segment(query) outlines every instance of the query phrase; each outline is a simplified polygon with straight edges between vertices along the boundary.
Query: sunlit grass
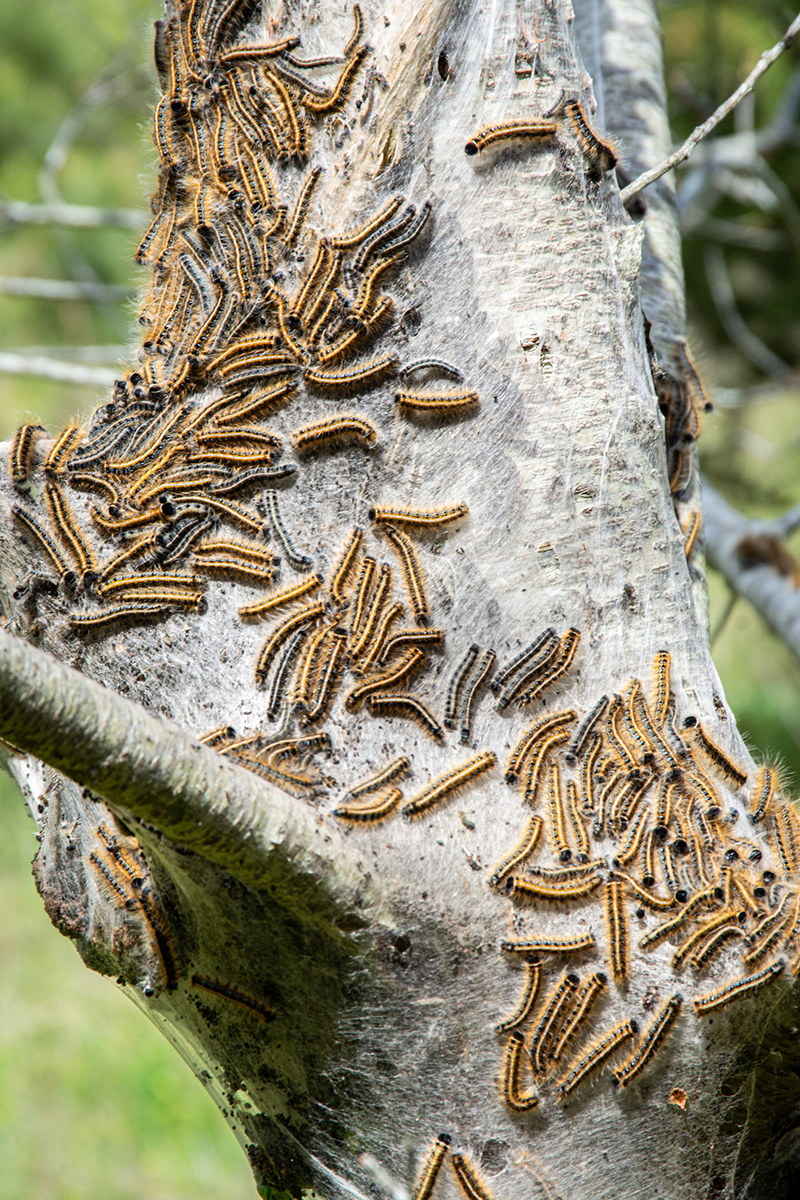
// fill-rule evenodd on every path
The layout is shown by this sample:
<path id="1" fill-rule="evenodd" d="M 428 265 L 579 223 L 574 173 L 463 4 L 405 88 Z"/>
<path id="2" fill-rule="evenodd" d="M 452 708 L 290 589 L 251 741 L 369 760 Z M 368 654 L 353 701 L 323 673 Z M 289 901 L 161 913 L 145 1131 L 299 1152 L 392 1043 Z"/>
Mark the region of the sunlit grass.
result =
<path id="1" fill-rule="evenodd" d="M 166 1041 L 108 980 L 88 971 L 70 943 L 53 928 L 45 914 L 31 876 L 30 863 L 36 851 L 35 830 L 13 785 L 3 777 L 0 788 L 0 1129 L 0 1200 L 223 1200 L 256 1200 L 256 1189 L 243 1154 L 212 1101 Z"/>

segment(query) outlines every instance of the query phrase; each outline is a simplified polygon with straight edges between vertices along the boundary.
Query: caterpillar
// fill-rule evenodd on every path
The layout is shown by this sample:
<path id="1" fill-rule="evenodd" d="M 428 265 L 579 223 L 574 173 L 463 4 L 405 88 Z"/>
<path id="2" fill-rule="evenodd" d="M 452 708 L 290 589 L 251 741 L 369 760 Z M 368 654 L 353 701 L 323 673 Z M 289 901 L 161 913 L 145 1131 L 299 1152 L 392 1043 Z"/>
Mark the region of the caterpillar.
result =
<path id="1" fill-rule="evenodd" d="M 555 122 L 537 121 L 512 123 L 488 127 L 478 132 L 465 144 L 465 153 L 469 156 L 475 156 L 489 146 L 504 141 L 529 139 L 540 144 L 551 144 L 558 131 L 558 126 Z"/>
<path id="2" fill-rule="evenodd" d="M 521 1092 L 519 1079 L 520 1067 L 520 1060 L 524 1046 L 524 1037 L 518 1030 L 513 1029 L 508 1042 L 503 1077 L 503 1097 L 506 1104 L 515 1112 L 527 1112 L 538 1106 L 538 1096 L 533 1092 Z"/>
<path id="3" fill-rule="evenodd" d="M 526 964 L 526 981 L 518 1004 L 514 1011 L 503 1021 L 495 1027 L 495 1032 L 499 1034 L 513 1030 L 526 1019 L 535 1002 L 541 977 L 541 966 L 538 961 L 529 960 Z"/>
<path id="4" fill-rule="evenodd" d="M 642 1072 L 655 1055 L 678 1017 L 683 1003 L 683 997 L 676 993 L 667 1002 L 647 1029 L 639 1047 L 629 1060 L 614 1072 L 614 1085 L 625 1088 Z"/>
<path id="5" fill-rule="evenodd" d="M 403 816 L 407 818 L 426 812 L 440 803 L 454 791 L 475 779 L 479 775 L 492 768 L 498 763 L 494 752 L 486 751 L 474 757 L 455 770 L 439 778 L 412 799 L 402 810 Z"/>

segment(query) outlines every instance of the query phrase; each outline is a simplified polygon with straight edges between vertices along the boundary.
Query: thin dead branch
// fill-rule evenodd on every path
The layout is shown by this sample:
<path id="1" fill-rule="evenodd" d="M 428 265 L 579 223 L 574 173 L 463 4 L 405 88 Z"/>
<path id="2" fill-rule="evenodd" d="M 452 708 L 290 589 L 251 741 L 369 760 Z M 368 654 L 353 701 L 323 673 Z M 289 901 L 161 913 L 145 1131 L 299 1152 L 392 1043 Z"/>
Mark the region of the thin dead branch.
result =
<path id="1" fill-rule="evenodd" d="M 662 163 L 641 175 L 621 191 L 620 196 L 623 204 L 646 187 L 688 158 L 696 145 L 709 135 L 754 87 L 758 80 L 789 46 L 800 28 L 800 14 L 794 20 L 778 43 L 762 55 L 755 67 L 739 87 L 708 119 L 695 129 L 680 147 L 666 158 Z"/>

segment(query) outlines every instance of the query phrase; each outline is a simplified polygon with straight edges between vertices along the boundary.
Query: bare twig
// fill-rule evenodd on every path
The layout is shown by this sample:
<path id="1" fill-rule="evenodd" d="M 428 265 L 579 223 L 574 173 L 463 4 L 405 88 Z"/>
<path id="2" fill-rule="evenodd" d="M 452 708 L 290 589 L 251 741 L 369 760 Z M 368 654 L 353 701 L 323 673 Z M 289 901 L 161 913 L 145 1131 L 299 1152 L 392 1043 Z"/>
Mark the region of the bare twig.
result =
<path id="1" fill-rule="evenodd" d="M 139 230 L 146 225 L 146 212 L 130 209 L 107 209 L 94 206 L 61 203 L 51 204 L 32 204 L 20 201 L 0 201 L 0 225 L 30 224 L 35 225 L 61 225 L 77 227 L 119 226 Z"/>
<path id="2" fill-rule="evenodd" d="M 779 231 L 759 228 L 742 224 L 732 220 L 708 216 L 695 226 L 693 232 L 700 236 L 760 252 L 767 252 L 785 248 L 787 240 L 784 234 Z"/>
<path id="3" fill-rule="evenodd" d="M 783 539 L 789 536 L 794 530 L 800 526 L 800 503 L 790 509 L 780 517 L 769 523 L 771 530 L 777 538 Z"/>
<path id="4" fill-rule="evenodd" d="M 800 374 L 795 372 L 778 380 L 773 380 L 744 388 L 726 388 L 718 387 L 713 390 L 713 398 L 715 407 L 724 408 L 735 408 L 757 403 L 768 403 L 790 391 L 800 388 Z"/>
<path id="5" fill-rule="evenodd" d="M 38 376 L 58 381 L 84 385 L 105 387 L 113 384 L 117 373 L 110 368 L 86 366 L 52 359 L 45 356 L 35 356 L 3 351 L 0 354 L 0 373 Z"/>
<path id="6" fill-rule="evenodd" d="M 711 133 L 716 126 L 736 107 L 743 97 L 750 93 L 758 80 L 789 46 L 800 28 L 800 15 L 798 15 L 778 43 L 762 55 L 755 67 L 739 87 L 707 120 L 697 127 L 681 146 L 657 166 L 643 173 L 635 180 L 621 191 L 620 198 L 624 204 L 632 197 L 676 166 L 687 159 L 696 145 Z"/>
<path id="7" fill-rule="evenodd" d="M 0 277 L 0 293 L 4 294 L 56 300 L 83 300 L 107 302 L 118 302 L 130 298 L 135 292 L 125 285 L 109 285 L 96 283 L 26 277 Z"/>
<path id="8" fill-rule="evenodd" d="M 731 615 L 736 604 L 740 597 L 733 589 L 729 587 L 728 592 L 728 598 L 724 609 L 710 635 L 710 646 L 713 647 L 724 629 Z"/>
<path id="9" fill-rule="evenodd" d="M 776 355 L 750 330 L 736 307 L 735 297 L 725 264 L 723 252 L 719 246 L 707 246 L 704 255 L 706 274 L 714 303 L 721 321 L 730 339 L 752 363 L 772 377 L 781 377 L 789 374 L 791 368 Z"/>

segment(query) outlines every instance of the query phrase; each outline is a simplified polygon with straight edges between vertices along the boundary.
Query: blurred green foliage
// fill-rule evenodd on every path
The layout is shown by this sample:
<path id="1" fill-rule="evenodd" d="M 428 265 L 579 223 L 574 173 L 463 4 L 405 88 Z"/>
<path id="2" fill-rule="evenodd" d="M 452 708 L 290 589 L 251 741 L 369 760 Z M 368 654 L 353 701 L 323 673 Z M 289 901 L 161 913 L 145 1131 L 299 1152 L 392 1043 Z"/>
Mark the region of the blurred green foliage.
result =
<path id="1" fill-rule="evenodd" d="M 31 878 L 30 863 L 36 849 L 35 829 L 11 781 L 0 775 L 0 1062 L 0 1200 L 201 1200 L 254 1200 L 256 1191 L 248 1165 L 218 1109 L 166 1040 L 109 980 L 84 968 L 72 945 L 49 924 Z"/>
<path id="2" fill-rule="evenodd" d="M 679 173 L 679 194 L 684 241 L 690 338 L 704 383 L 716 402 L 715 412 L 705 420 L 699 447 L 703 472 L 739 511 L 764 519 L 776 518 L 800 500 L 800 125 L 796 110 L 784 136 L 762 154 L 750 153 L 740 137 L 738 161 L 703 180 L 691 160 Z M 665 43 L 665 67 L 674 140 L 680 142 L 737 88 L 763 52 L 779 40 L 796 14 L 796 7 L 773 0 L 696 0 L 692 4 L 666 1 L 660 7 Z M 739 600 L 713 643 L 713 655 L 739 725 L 756 755 L 783 761 L 796 788 L 800 775 L 800 663 L 765 627 L 746 601 Z M 759 81 L 754 92 L 720 125 L 713 137 L 723 139 L 769 129 L 793 97 L 800 112 L 800 45 L 797 41 Z M 731 284 L 736 308 L 743 323 L 787 369 L 770 377 L 746 355 L 741 339 L 727 327 L 709 282 L 708 255 L 721 252 Z M 718 628 L 729 601 L 727 585 L 710 573 L 712 630 Z M 800 558 L 800 533 L 795 533 L 786 545 Z"/>
<path id="3" fill-rule="evenodd" d="M 219 1113 L 172 1049 L 108 981 L 88 973 L 69 944 L 48 924 L 30 878 L 34 831 L 11 784 L 0 784 L 0 1014 L 0 1200 L 168 1200 L 255 1196 L 247 1165 Z M 796 376 L 800 354 L 800 139 L 796 133 L 764 155 L 764 169 L 735 172 L 726 185 L 685 206 L 686 268 L 691 338 L 706 385 L 723 403 L 707 421 L 700 447 L 704 470 L 733 504 L 752 515 L 775 516 L 800 500 L 800 414 Z M 155 82 L 151 62 L 151 23 L 160 7 L 149 0 L 7 0 L 0 8 L 0 198 L 39 203 L 56 189 L 63 201 L 141 210 L 144 226 L 154 174 L 149 122 Z M 698 0 L 661 4 L 672 125 L 676 140 L 684 137 L 738 85 L 763 51 L 779 39 L 794 15 L 793 7 L 773 0 Z M 800 776 L 800 666 L 743 600 L 736 603 L 713 649 L 729 702 L 755 753 L 782 759 L 796 779 Z M 137 231 L 123 228 L 88 230 L 23 225 L 4 228 L 0 221 L 0 276 L 95 280 L 138 288 L 144 278 L 133 262 Z M 114 365 L 118 346 L 131 342 L 132 307 L 0 296 L 0 342 L 5 350 L 109 346 L 107 364 Z M 57 430 L 73 415 L 90 413 L 101 391 L 0 373 L 0 421 L 3 437 L 33 415 Z M 740 315 L 754 334 L 792 370 L 783 387 L 751 396 L 731 393 L 766 379 L 725 328 L 709 288 L 705 252 L 721 246 Z M 796 82 L 800 48 L 795 47 L 770 69 L 749 101 L 720 127 L 720 136 L 770 124 Z M 62 170 L 40 179 L 45 157 L 64 121 L 77 113 L 83 117 Z M 712 627 L 718 624 L 728 599 L 725 584 L 711 576 Z M 800 533 L 792 541 L 800 558 Z"/>

